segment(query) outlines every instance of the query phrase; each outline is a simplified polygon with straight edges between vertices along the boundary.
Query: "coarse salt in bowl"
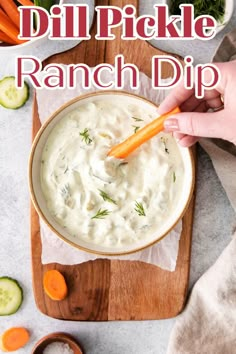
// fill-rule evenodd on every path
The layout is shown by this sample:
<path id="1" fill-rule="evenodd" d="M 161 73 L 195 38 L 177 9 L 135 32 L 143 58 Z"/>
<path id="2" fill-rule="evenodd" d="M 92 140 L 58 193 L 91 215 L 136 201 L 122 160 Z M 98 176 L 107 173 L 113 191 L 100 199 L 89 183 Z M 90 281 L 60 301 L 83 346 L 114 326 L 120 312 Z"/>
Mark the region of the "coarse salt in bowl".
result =
<path id="1" fill-rule="evenodd" d="M 58 342 L 54 342 L 50 344 L 44 349 L 43 354 L 74 354 L 74 352 L 71 348 L 67 343 Z"/>

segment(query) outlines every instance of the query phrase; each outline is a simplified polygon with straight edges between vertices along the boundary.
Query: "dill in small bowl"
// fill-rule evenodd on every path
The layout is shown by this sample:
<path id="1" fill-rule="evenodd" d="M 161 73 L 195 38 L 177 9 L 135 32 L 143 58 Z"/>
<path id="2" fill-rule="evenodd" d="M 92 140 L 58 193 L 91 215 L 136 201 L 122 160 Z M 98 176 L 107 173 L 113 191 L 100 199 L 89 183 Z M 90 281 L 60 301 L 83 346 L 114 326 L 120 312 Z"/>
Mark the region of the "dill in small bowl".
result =
<path id="1" fill-rule="evenodd" d="M 181 13 L 179 6 L 182 4 L 190 4 L 194 5 L 194 13 L 195 17 L 197 17 L 203 15 L 209 15 L 215 18 L 217 22 L 222 23 L 224 20 L 226 1 L 224 0 L 215 0 L 211 1 L 201 0 L 184 0 L 186 1 L 178 0 L 172 0 L 169 5 L 170 13 L 173 15 L 180 15 Z"/>

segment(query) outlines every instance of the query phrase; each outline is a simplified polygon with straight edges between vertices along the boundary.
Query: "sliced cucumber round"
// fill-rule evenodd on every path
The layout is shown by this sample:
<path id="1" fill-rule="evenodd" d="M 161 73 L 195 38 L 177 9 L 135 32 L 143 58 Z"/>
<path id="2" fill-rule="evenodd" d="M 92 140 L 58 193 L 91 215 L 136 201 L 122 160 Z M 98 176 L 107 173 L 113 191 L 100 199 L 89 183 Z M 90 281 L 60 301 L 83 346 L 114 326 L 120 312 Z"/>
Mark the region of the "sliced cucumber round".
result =
<path id="1" fill-rule="evenodd" d="M 29 87 L 27 83 L 25 81 L 23 88 L 17 88 L 15 84 L 15 77 L 13 76 L 3 78 L 0 82 L 0 103 L 3 107 L 13 109 L 17 109 L 21 107 L 25 104 L 29 97 Z"/>
<path id="2" fill-rule="evenodd" d="M 20 307 L 22 303 L 23 299 L 23 291 L 19 284 L 16 280 L 9 277 L 0 277 L 0 316 L 10 315 L 15 313 Z"/>

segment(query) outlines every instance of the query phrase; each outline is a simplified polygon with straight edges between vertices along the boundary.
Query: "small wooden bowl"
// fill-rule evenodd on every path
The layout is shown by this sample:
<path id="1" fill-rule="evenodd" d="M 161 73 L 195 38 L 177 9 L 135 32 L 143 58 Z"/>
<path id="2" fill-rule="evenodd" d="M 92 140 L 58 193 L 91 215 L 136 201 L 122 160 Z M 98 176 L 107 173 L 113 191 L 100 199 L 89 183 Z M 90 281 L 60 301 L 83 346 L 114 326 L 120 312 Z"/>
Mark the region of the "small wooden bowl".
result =
<path id="1" fill-rule="evenodd" d="M 56 342 L 60 342 L 68 344 L 70 347 L 74 352 L 74 354 L 82 354 L 84 353 L 81 348 L 80 346 L 72 336 L 66 333 L 58 332 L 54 333 L 52 333 L 40 339 L 36 344 L 32 350 L 31 354 L 43 354 L 44 349 L 50 344 Z"/>

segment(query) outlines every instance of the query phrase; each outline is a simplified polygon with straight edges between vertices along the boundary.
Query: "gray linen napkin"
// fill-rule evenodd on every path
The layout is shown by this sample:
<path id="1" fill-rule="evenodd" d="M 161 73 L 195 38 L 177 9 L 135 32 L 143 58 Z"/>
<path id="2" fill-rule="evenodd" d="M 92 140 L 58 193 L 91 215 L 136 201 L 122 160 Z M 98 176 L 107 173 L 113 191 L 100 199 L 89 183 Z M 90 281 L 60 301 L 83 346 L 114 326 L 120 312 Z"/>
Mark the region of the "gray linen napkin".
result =
<path id="1" fill-rule="evenodd" d="M 184 312 L 178 317 L 172 332 L 170 338 L 167 354 L 236 354 L 236 233 L 232 240 L 216 262 L 197 282 L 193 288 Z M 212 160 L 214 167 L 232 205 L 236 213 L 236 146 L 230 143 L 217 139 L 201 139 L 200 143 Z M 219 62 L 228 61 L 236 59 L 236 29 L 225 36 L 212 61 Z"/>

